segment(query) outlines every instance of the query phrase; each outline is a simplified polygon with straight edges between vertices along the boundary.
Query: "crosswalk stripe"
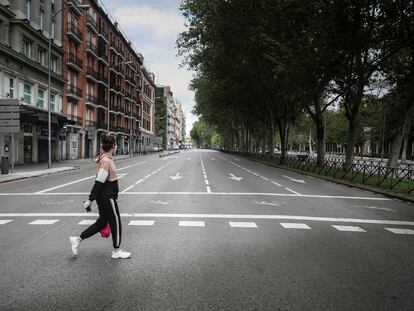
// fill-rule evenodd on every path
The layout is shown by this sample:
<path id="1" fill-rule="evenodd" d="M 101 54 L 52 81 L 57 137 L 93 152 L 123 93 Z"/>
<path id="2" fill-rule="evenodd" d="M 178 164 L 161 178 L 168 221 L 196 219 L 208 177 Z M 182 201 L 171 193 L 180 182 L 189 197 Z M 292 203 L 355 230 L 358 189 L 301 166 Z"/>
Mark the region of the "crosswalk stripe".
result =
<path id="1" fill-rule="evenodd" d="M 346 226 L 336 225 L 332 225 L 332 227 L 333 227 L 339 231 L 357 232 L 366 232 L 366 231 L 357 226 Z"/>
<path id="2" fill-rule="evenodd" d="M 179 224 L 179 226 L 196 227 L 205 227 L 205 222 L 203 221 L 180 221 Z"/>
<path id="3" fill-rule="evenodd" d="M 412 235 L 414 234 L 414 230 L 410 229 L 398 228 L 384 228 L 387 230 L 393 233 L 398 234 L 407 234 Z"/>
<path id="4" fill-rule="evenodd" d="M 49 225 L 57 223 L 60 220 L 52 219 L 43 220 L 45 219 L 38 219 L 40 220 L 36 220 L 28 224 L 31 225 Z"/>
<path id="5" fill-rule="evenodd" d="M 0 220 L 0 225 L 3 225 L 13 221 L 14 220 Z"/>
<path id="6" fill-rule="evenodd" d="M 128 225 L 135 226 L 153 226 L 155 221 L 151 220 L 133 220 L 128 223 Z"/>
<path id="7" fill-rule="evenodd" d="M 309 226 L 303 223 L 280 223 L 284 228 L 289 229 L 312 229 Z"/>
<path id="8" fill-rule="evenodd" d="M 77 224 L 80 225 L 91 225 L 95 223 L 97 221 L 93 220 L 82 220 L 82 221 Z"/>
<path id="9" fill-rule="evenodd" d="M 257 228 L 257 226 L 255 222 L 229 222 L 230 227 L 247 228 Z"/>

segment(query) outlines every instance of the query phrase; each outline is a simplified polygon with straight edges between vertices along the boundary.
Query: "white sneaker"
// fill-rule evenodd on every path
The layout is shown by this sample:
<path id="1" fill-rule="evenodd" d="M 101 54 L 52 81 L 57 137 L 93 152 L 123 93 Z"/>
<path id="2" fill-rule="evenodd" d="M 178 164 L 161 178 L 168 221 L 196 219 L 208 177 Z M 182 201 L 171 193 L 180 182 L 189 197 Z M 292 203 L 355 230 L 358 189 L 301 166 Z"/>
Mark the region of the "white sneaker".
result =
<path id="1" fill-rule="evenodd" d="M 78 237 L 70 237 L 71 247 L 73 255 L 76 256 L 78 255 L 78 251 L 81 241 L 82 240 Z"/>
<path id="2" fill-rule="evenodd" d="M 117 250 L 113 250 L 112 253 L 111 258 L 116 259 L 126 259 L 130 257 L 131 255 L 131 253 L 127 251 L 120 249 L 115 249 Z"/>

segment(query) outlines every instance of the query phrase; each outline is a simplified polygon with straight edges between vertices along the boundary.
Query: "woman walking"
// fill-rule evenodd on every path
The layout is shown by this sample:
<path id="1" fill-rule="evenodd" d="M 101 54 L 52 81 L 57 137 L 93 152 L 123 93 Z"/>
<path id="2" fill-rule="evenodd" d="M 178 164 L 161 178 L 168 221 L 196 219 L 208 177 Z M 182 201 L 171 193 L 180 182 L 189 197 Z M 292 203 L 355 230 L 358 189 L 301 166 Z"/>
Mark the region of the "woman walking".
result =
<path id="1" fill-rule="evenodd" d="M 99 212 L 99 217 L 95 223 L 81 233 L 80 237 L 70 237 L 70 239 L 73 255 L 77 257 L 80 244 L 84 240 L 94 235 L 102 230 L 109 224 L 111 230 L 113 245 L 112 258 L 117 259 L 123 259 L 131 257 L 131 253 L 119 248 L 121 241 L 122 229 L 120 215 L 117 202 L 119 189 L 115 165 L 112 156 L 116 151 L 115 139 L 110 134 L 103 134 L 101 137 L 101 151 L 100 155 L 97 159 L 97 176 L 88 200 L 82 203 L 88 213 L 92 210 L 90 207 L 93 201 L 96 200 Z"/>

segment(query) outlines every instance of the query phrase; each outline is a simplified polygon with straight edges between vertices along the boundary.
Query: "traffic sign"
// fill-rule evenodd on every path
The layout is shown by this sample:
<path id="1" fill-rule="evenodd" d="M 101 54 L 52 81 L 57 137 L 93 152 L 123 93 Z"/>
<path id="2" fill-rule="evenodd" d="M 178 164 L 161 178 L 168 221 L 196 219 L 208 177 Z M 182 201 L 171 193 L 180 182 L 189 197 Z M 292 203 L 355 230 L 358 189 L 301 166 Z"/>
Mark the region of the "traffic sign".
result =
<path id="1" fill-rule="evenodd" d="M 15 99 L 0 99 L 0 133 L 18 133 L 20 130 L 19 100 Z"/>

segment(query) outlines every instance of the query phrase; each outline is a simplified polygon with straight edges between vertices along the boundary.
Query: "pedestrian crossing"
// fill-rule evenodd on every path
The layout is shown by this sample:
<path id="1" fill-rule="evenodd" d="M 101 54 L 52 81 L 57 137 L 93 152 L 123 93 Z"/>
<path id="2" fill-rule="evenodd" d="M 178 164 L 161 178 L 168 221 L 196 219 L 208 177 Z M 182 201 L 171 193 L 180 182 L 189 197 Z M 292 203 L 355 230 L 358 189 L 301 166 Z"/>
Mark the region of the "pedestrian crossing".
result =
<path id="1" fill-rule="evenodd" d="M 255 223 L 257 222 L 238 221 L 228 221 L 227 224 L 229 228 L 251 229 L 260 229 L 264 227 Z M 336 231 L 345 232 L 366 233 L 368 229 L 357 226 L 332 224 L 328 226 Z M 289 223 L 283 222 L 279 223 L 275 222 L 283 229 L 292 231 L 299 230 L 310 230 L 314 229 L 310 225 L 303 223 Z M 61 219 L 37 219 L 24 224 L 32 226 L 50 226 L 58 223 Z M 414 230 L 409 228 L 395 228 L 385 227 L 384 230 L 391 233 L 399 235 L 414 235 Z M 156 220 L 130 220 L 127 225 L 132 227 L 133 226 L 150 227 L 156 225 Z M 187 221 L 178 221 L 177 226 L 180 227 L 206 227 L 206 221 Z M 84 219 L 77 223 L 77 225 L 84 226 L 92 225 L 96 221 L 93 219 Z M 14 222 L 14 219 L 0 219 L 0 226 L 9 225 Z"/>

